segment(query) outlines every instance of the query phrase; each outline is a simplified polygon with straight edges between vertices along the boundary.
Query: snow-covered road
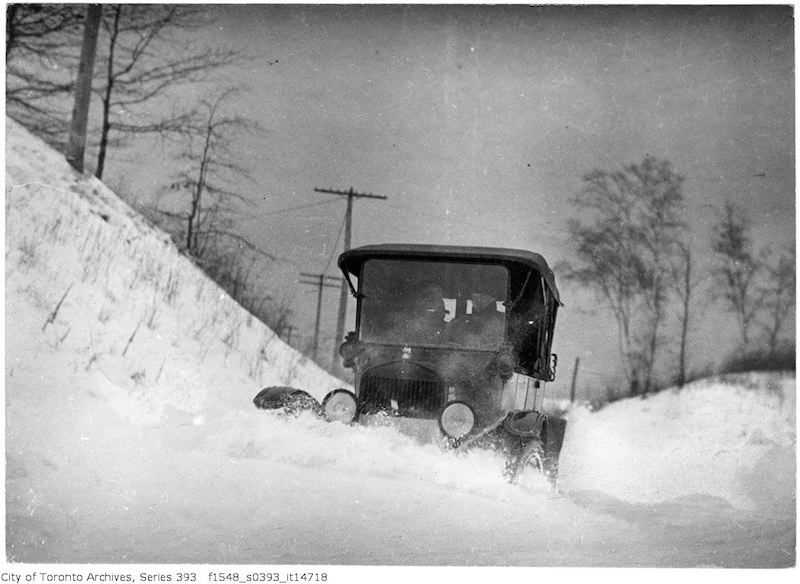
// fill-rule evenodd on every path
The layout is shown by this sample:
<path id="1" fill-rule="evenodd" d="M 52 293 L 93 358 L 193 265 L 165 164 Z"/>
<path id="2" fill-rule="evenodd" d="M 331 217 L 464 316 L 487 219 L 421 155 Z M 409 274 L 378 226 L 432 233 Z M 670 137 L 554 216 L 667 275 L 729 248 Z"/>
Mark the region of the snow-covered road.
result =
<path id="1" fill-rule="evenodd" d="M 512 486 L 501 479 L 502 459 L 492 453 L 448 454 L 388 428 L 369 428 L 327 424 L 307 415 L 296 419 L 248 408 L 249 395 L 241 394 L 242 408 L 230 407 L 231 398 L 193 413 L 167 409 L 160 420 L 142 424 L 120 415 L 110 403 L 124 399 L 125 392 L 100 373 L 82 371 L 70 379 L 65 355 L 47 354 L 47 368 L 18 365 L 7 380 L 8 394 L 8 554 L 11 561 L 75 563 L 151 563 L 572 566 L 674 566 L 776 567 L 794 564 L 795 519 L 791 492 L 769 499 L 763 493 L 793 487 L 787 478 L 794 473 L 786 449 L 774 441 L 777 415 L 757 431 L 763 442 L 740 450 L 740 459 L 753 459 L 732 482 L 708 466 L 709 475 L 698 478 L 695 468 L 671 468 L 672 458 L 653 459 L 645 468 L 635 462 L 643 443 L 670 443 L 663 423 L 657 435 L 633 434 L 625 452 L 628 462 L 616 467 L 581 466 L 580 458 L 619 446 L 609 436 L 633 414 L 598 421 L 604 412 L 576 414 L 563 454 L 561 492 L 552 492 L 543 479 Z M 738 398 L 750 396 L 749 410 L 774 398 L 770 390 L 711 385 L 693 388 L 676 397 L 665 394 L 637 404 L 643 410 L 677 398 L 685 408 L 698 409 L 720 386 Z M 645 484 L 673 471 L 692 486 L 647 494 Z M 769 462 L 783 465 L 763 471 L 760 484 L 747 483 L 746 476 Z M 616 485 L 639 485 L 639 496 L 628 497 L 608 481 L 611 474 Z M 794 392 L 794 379 L 784 378 L 781 391 Z M 772 439 L 763 434 L 772 425 Z"/>

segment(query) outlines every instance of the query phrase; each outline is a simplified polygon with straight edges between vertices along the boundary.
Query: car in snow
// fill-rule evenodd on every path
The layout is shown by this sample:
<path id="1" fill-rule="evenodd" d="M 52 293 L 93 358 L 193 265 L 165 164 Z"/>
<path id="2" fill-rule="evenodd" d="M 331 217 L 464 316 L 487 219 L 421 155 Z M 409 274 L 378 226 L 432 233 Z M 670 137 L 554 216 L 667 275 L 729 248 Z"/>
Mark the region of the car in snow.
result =
<path id="1" fill-rule="evenodd" d="M 561 303 L 552 271 L 543 256 L 526 250 L 477 247 L 398 244 L 379 244 L 355 248 L 343 253 L 337 262 L 357 302 L 355 329 L 347 334 L 340 349 L 344 366 L 354 370 L 354 390 L 336 389 L 319 404 L 303 389 L 271 387 L 260 392 L 253 401 L 260 408 L 310 407 L 327 420 L 355 424 L 391 420 L 413 422 L 414 428 L 424 427 L 449 448 L 464 449 L 479 447 L 498 449 L 506 454 L 505 474 L 514 482 L 527 467 L 545 473 L 554 483 L 566 422 L 559 417 L 546 415 L 543 410 L 545 384 L 554 380 L 557 360 L 551 349 L 557 313 Z"/>

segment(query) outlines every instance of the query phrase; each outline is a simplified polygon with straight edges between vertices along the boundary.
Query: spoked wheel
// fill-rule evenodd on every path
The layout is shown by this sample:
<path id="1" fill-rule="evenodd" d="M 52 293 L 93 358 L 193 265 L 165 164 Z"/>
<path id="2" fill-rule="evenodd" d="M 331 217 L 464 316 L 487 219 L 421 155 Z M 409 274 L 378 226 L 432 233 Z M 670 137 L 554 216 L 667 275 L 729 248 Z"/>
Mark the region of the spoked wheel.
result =
<path id="1" fill-rule="evenodd" d="M 553 489 L 555 489 L 558 477 L 559 465 L 559 451 L 550 445 L 549 444 L 545 451 L 543 471 Z"/>
<path id="2" fill-rule="evenodd" d="M 558 470 L 557 458 L 547 456 L 547 450 L 540 440 L 532 440 L 516 454 L 512 453 L 507 460 L 506 464 L 505 475 L 512 484 L 520 481 L 529 476 L 542 475 L 548 479 L 551 487 L 555 487 Z"/>
<path id="3" fill-rule="evenodd" d="M 510 483 L 516 483 L 524 474 L 531 473 L 543 474 L 545 468 L 544 461 L 544 449 L 540 440 L 533 440 L 520 449 L 515 449 L 508 456 L 504 473 Z"/>

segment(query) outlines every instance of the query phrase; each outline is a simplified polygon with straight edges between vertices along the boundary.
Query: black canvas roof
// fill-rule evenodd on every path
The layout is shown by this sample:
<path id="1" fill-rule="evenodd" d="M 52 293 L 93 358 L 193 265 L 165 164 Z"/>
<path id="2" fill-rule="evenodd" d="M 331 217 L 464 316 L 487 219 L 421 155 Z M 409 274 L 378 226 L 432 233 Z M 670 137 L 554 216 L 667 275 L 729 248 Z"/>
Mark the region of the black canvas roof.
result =
<path id="1" fill-rule="evenodd" d="M 537 269 L 560 304 L 560 299 L 552 271 L 543 256 L 537 253 L 520 249 L 420 244 L 374 244 L 351 249 L 339 255 L 338 265 L 344 272 L 359 276 L 363 262 L 370 258 L 435 259 L 448 259 L 470 261 L 486 261 L 506 264 L 511 263 L 520 264 Z"/>

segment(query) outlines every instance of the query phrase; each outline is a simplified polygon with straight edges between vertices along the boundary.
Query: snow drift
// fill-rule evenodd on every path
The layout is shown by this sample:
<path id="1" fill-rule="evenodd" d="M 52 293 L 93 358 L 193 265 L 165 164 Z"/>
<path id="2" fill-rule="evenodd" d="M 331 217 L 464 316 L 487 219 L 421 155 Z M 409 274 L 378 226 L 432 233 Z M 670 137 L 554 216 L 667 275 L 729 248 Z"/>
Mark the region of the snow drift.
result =
<path id="1" fill-rule="evenodd" d="M 565 488 L 598 490 L 628 501 L 651 503 L 698 494 L 719 497 L 736 507 L 758 510 L 765 513 L 793 514 L 795 492 L 795 434 L 796 422 L 795 377 L 778 374 L 749 374 L 696 382 L 679 391 L 668 390 L 644 400 L 634 399 L 623 400 L 595 413 L 577 409 L 570 414 L 571 425 L 562 468 Z"/>
<path id="2" fill-rule="evenodd" d="M 511 486 L 502 479 L 503 458 L 486 451 L 457 456 L 384 427 L 353 427 L 255 410 L 250 399 L 264 385 L 289 383 L 320 397 L 341 383 L 290 348 L 238 306 L 174 249 L 166 235 L 153 229 L 98 181 L 75 174 L 61 156 L 8 120 L 6 162 L 6 551 L 10 562 L 136 562 L 274 564 L 601 566 L 711 566 L 778 567 L 795 565 L 795 376 L 761 374 L 701 382 L 646 399 L 624 400 L 595 413 L 578 409 L 570 412 L 558 493 L 542 479 Z"/>

